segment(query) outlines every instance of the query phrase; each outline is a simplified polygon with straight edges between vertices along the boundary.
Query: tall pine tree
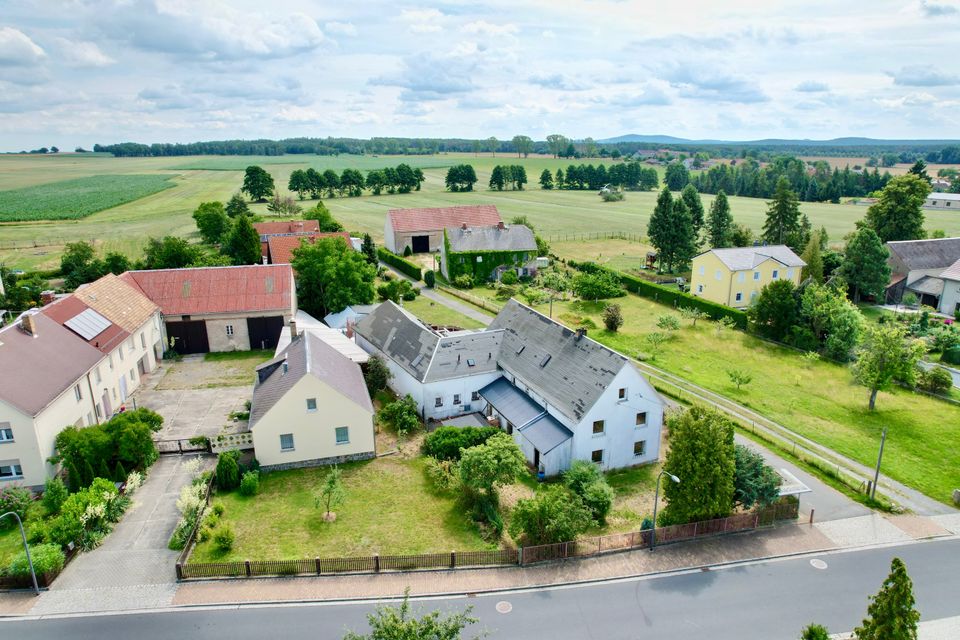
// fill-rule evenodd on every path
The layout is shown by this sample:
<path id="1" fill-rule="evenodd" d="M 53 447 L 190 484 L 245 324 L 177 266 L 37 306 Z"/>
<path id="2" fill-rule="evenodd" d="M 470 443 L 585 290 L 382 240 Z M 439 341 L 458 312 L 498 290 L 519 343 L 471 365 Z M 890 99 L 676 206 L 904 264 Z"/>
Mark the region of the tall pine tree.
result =
<path id="1" fill-rule="evenodd" d="M 792 234 L 796 234 L 800 229 L 800 217 L 799 202 L 796 194 L 790 187 L 789 181 L 785 176 L 781 176 L 778 180 L 772 202 L 768 203 L 766 218 L 763 228 L 763 240 L 770 244 L 786 244 Z"/>
<path id="2" fill-rule="evenodd" d="M 893 558 L 891 566 L 891 572 L 876 595 L 872 597 L 867 612 L 868 617 L 864 619 L 860 627 L 854 629 L 854 637 L 858 640 L 916 640 L 920 615 L 915 606 L 916 602 L 912 589 L 912 582 L 907 574 L 905 564 L 898 558 Z"/>
<path id="3" fill-rule="evenodd" d="M 241 215 L 236 220 L 221 250 L 223 254 L 230 257 L 234 265 L 248 265 L 261 263 L 261 245 L 259 235 L 253 227 L 249 216 Z"/>
<path id="4" fill-rule="evenodd" d="M 681 190 L 681 197 L 689 212 L 694 232 L 695 238 L 699 239 L 700 232 L 704 224 L 704 207 L 699 193 L 696 188 L 692 184 L 688 184 Z"/>
<path id="5" fill-rule="evenodd" d="M 711 204 L 709 213 L 706 222 L 706 238 L 711 248 L 724 248 L 732 246 L 733 221 L 727 196 L 725 192 L 721 189 Z"/>
<path id="6" fill-rule="evenodd" d="M 814 282 L 819 284 L 823 282 L 824 270 L 823 260 L 821 250 L 821 232 L 819 231 L 812 234 L 801 257 L 806 264 L 803 268 L 801 278 L 803 280 L 810 278 Z"/>

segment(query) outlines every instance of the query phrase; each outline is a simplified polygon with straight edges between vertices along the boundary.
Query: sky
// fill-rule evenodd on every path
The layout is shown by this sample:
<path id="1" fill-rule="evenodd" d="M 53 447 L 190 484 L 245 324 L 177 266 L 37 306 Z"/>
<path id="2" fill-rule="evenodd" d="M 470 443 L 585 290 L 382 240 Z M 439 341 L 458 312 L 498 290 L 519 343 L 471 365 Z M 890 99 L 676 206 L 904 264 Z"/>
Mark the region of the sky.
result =
<path id="1" fill-rule="evenodd" d="M 599 139 L 632 133 L 738 140 L 774 137 L 822 139 L 844 136 L 909 139 L 960 137 L 960 0 L 842 2 L 817 0 L 762 2 L 499 0 L 472 2 L 245 0 L 0 0 L 0 150 L 13 151 L 55 145 L 64 150 L 125 141 L 152 143 L 243 138 L 416 136 L 508 139 L 520 133 L 541 140 L 551 133 Z"/>

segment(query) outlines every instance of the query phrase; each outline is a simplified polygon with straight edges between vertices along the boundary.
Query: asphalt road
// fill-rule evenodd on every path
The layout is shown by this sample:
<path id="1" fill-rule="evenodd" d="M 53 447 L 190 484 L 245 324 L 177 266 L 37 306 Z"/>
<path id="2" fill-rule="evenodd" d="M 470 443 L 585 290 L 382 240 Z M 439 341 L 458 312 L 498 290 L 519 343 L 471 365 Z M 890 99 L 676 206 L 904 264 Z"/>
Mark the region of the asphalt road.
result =
<path id="1" fill-rule="evenodd" d="M 650 638 L 669 640 L 709 638 L 713 640 L 741 640 L 745 638 L 794 640 L 803 626 L 812 621 L 827 625 L 832 632 L 849 631 L 860 622 L 866 610 L 868 596 L 878 591 L 894 556 L 904 559 L 913 582 L 921 618 L 931 620 L 960 615 L 960 602 L 956 598 L 960 563 L 960 540 L 954 539 L 820 556 L 826 567 L 817 569 L 808 557 L 669 576 L 584 586 L 415 603 L 414 608 L 456 610 L 472 604 L 474 614 L 492 639 L 546 638 L 553 640 L 596 638 L 607 640 Z M 0 638 L 75 640 L 190 638 L 228 638 L 234 640 L 271 638 L 325 640 L 341 639 L 347 629 L 366 632 L 365 615 L 374 609 L 372 604 L 253 606 L 122 615 L 0 622 Z"/>

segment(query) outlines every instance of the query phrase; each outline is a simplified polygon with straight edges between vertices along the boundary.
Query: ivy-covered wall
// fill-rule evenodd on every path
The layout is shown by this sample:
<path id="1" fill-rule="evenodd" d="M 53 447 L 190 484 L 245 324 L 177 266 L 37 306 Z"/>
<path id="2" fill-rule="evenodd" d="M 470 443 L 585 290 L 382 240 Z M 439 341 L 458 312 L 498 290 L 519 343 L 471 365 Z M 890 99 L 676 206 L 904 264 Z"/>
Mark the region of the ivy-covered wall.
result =
<path id="1" fill-rule="evenodd" d="M 451 281 L 458 276 L 464 274 L 471 275 L 477 283 L 489 281 L 498 266 L 507 265 L 517 268 L 524 267 L 534 259 L 533 252 L 525 251 L 505 251 L 489 250 L 465 252 L 452 252 L 447 233 L 444 229 L 444 255 L 447 272 L 446 276 Z M 477 260 L 478 256 L 481 260 Z"/>

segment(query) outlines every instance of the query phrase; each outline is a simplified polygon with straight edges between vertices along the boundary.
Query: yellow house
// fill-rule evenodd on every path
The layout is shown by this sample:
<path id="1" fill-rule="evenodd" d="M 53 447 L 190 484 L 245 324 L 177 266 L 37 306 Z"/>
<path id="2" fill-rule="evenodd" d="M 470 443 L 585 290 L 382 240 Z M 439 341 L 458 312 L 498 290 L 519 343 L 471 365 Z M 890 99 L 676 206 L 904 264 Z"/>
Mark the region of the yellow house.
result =
<path id="1" fill-rule="evenodd" d="M 747 308 L 765 285 L 777 280 L 789 280 L 796 284 L 800 284 L 801 272 L 806 263 L 785 245 L 773 245 L 737 248 L 712 249 L 696 256 L 692 261 L 691 294 L 721 304 L 735 308 Z"/>
<path id="2" fill-rule="evenodd" d="M 250 413 L 250 426 L 256 457 L 264 470 L 273 470 L 325 465 L 375 457 L 374 411 L 359 365 L 308 332 L 294 339 L 288 347 L 272 360 L 258 367 Z"/>

